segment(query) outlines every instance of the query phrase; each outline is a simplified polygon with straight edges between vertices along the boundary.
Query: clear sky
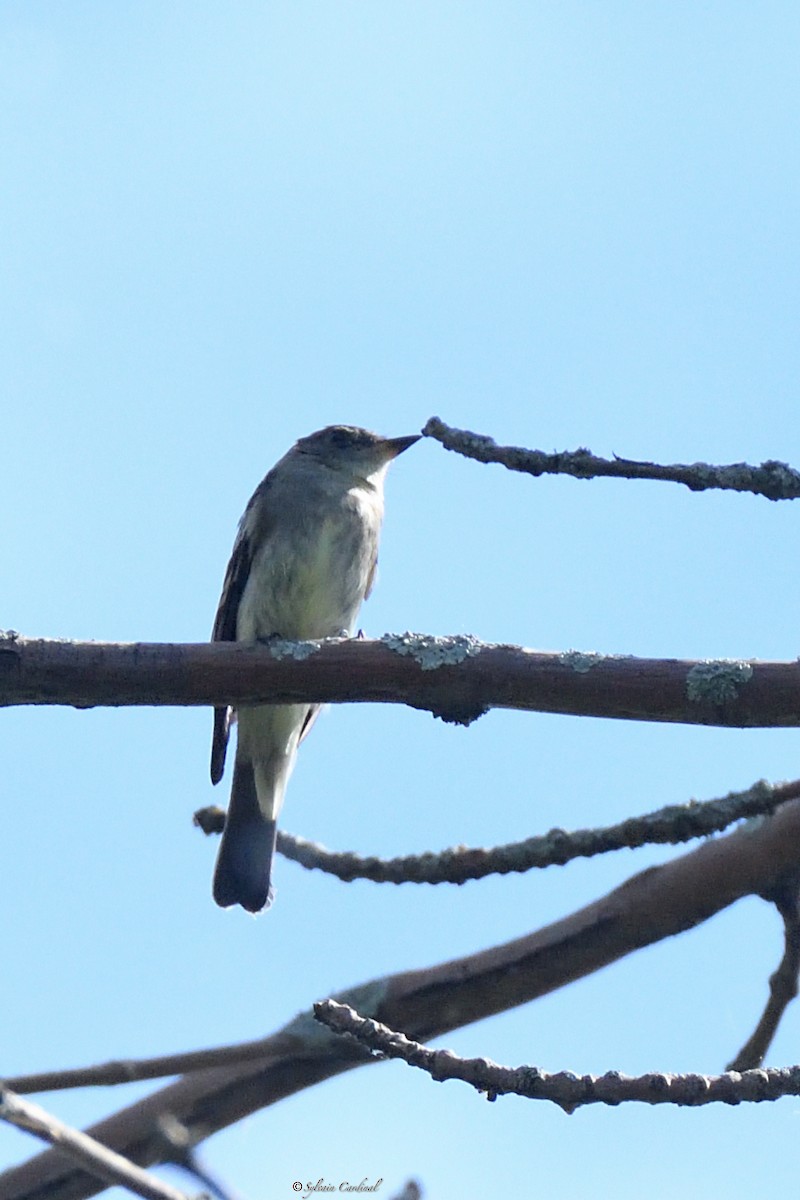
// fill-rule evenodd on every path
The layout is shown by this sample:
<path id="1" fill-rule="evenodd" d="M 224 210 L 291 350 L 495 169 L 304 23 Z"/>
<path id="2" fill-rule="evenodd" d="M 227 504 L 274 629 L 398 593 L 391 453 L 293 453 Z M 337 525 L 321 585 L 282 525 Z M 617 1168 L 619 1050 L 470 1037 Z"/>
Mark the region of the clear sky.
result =
<path id="1" fill-rule="evenodd" d="M 192 642 L 208 637 L 238 517 L 257 481 L 296 438 L 330 422 L 360 423 L 391 436 L 417 432 L 431 414 L 511 443 L 669 461 L 800 460 L 798 301 L 798 77 L 800 10 L 796 4 L 361 0 L 95 3 L 7 0 L 0 11 L 0 364 L 3 536 L 0 624 L 33 636 Z M 671 851 L 645 851 L 457 888 L 340 884 L 279 859 L 275 909 L 259 919 L 215 909 L 209 893 L 215 846 L 190 825 L 194 809 L 227 797 L 208 783 L 209 711 L 24 709 L 3 712 L 3 1074 L 165 1053 L 263 1036 L 333 990 L 505 941 L 571 911 Z M 800 650 L 797 506 L 653 483 L 526 478 L 468 462 L 423 441 L 391 468 L 379 583 L 360 620 L 367 636 L 409 629 L 530 645 L 673 657 L 795 658 Z M 204 1144 L 208 1163 L 249 1198 L 290 1196 L 292 1180 L 384 1177 L 383 1200 L 413 1174 L 437 1200 L 488 1196 L 742 1197 L 795 1190 L 799 1101 L 688 1112 L 638 1106 L 563 1113 L 512 1097 L 488 1105 L 463 1084 L 436 1085 L 397 1063 L 351 1073 L 259 1114 Z M 284 813 L 284 827 L 338 848 L 384 855 L 519 839 L 557 825 L 574 829 L 800 772 L 800 735 L 791 731 L 725 731 L 494 712 L 466 731 L 398 706 L 332 707 L 303 747 Z M 443 1039 L 455 1051 L 558 1071 L 720 1070 L 753 1029 L 783 942 L 775 912 L 756 899 L 550 997 Z M 42 1097 L 66 1121 L 90 1122 L 150 1087 Z M 799 1016 L 789 1014 L 769 1063 L 798 1062 Z M 0 1163 L 19 1161 L 38 1147 L 22 1134 L 0 1130 Z"/>

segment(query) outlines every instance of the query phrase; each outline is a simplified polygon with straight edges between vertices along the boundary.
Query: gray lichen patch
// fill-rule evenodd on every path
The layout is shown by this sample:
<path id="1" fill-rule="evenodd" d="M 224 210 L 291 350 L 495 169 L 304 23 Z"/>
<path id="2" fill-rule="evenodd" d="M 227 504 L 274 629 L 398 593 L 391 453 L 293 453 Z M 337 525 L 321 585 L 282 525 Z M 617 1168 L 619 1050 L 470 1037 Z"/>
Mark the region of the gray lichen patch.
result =
<path id="1" fill-rule="evenodd" d="M 566 666 L 579 673 L 587 673 L 595 666 L 604 661 L 608 657 L 597 652 L 584 652 L 576 650 L 569 650 L 558 655 L 559 664 Z"/>
<path id="2" fill-rule="evenodd" d="M 705 660 L 692 667 L 687 674 L 686 687 L 687 696 L 690 701 L 720 704 L 737 699 L 740 689 L 753 677 L 753 666 L 750 662 L 734 660 Z"/>
<path id="3" fill-rule="evenodd" d="M 272 638 L 266 644 L 270 654 L 277 659 L 291 658 L 299 661 L 303 661 L 320 650 L 322 643 L 318 641 L 296 641 L 277 638 Z"/>
<path id="4" fill-rule="evenodd" d="M 423 670 L 433 670 L 443 666 L 458 665 L 466 659 L 479 653 L 484 648 L 484 644 L 471 635 L 457 635 L 441 637 L 410 632 L 399 634 L 384 634 L 380 640 L 389 649 L 399 654 L 412 657 Z"/>
<path id="5" fill-rule="evenodd" d="M 497 449 L 497 443 L 493 438 L 466 430 L 453 431 L 439 418 L 435 416 L 428 420 L 422 431 L 423 437 L 446 438 L 453 433 L 457 434 L 458 446 L 468 452 L 479 456 L 483 453 L 490 453 Z"/>

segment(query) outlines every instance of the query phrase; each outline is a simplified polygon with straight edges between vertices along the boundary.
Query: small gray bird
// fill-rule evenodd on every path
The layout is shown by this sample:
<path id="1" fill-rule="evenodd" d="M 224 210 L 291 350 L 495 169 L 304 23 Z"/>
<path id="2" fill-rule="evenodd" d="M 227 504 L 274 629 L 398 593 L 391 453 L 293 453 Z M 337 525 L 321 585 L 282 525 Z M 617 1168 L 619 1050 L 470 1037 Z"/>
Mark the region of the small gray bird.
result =
<path id="1" fill-rule="evenodd" d="M 242 518 L 227 570 L 211 641 L 257 641 L 271 638 L 312 639 L 352 634 L 357 614 L 373 583 L 384 504 L 384 478 L 390 462 L 419 439 L 419 435 L 387 439 L 363 429 L 347 426 L 331 426 L 300 439 L 266 476 L 252 496 Z M 279 814 L 300 741 L 306 736 L 319 710 L 316 704 L 241 706 L 236 713 L 238 733 L 231 797 L 214 876 L 213 897 L 222 908 L 237 904 L 255 913 L 272 902 L 270 878 Z M 226 707 L 215 709 L 210 778 L 215 785 L 223 775 L 232 711 Z"/>

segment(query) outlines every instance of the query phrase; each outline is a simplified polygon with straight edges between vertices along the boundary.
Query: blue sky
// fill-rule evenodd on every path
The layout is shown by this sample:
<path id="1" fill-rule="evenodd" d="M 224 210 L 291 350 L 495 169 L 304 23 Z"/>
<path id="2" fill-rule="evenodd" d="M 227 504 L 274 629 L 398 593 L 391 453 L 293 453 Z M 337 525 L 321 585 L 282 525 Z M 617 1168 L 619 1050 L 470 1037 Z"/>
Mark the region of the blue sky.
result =
<path id="1" fill-rule="evenodd" d="M 332 421 L 362 424 L 391 436 L 416 432 L 432 414 L 514 444 L 672 461 L 800 460 L 798 412 L 798 9 L 795 4 L 473 3 L 59 3 L 25 0 L 0 10 L 0 387 L 4 396 L 0 624 L 33 636 L 192 642 L 208 637 L 237 519 L 256 482 L 296 438 Z M 279 860 L 275 909 L 258 919 L 215 909 L 209 893 L 215 847 L 190 826 L 194 809 L 226 797 L 207 780 L 210 713 L 202 710 L 28 710 L 3 712 L 5 891 L 2 1074 L 178 1051 L 265 1035 L 330 991 L 502 942 L 573 910 L 669 852 L 648 850 L 455 889 L 342 884 Z M 406 628 L 529 645 L 675 657 L 797 657 L 797 508 L 733 494 L 694 495 L 669 484 L 525 478 L 464 461 L 424 441 L 391 468 L 379 583 L 360 620 L 368 636 Z M 289 1195 L 293 1179 L 384 1177 L 383 1196 L 413 1174 L 440 1200 L 507 1193 L 673 1197 L 681 1191 L 738 1198 L 794 1186 L 799 1102 L 682 1112 L 638 1106 L 564 1114 L 510 1097 L 489 1106 L 469 1090 L 392 1064 L 352 1073 L 262 1113 L 205 1143 L 206 1160 L 248 1197 Z M 303 748 L 284 811 L 284 827 L 335 847 L 385 855 L 522 838 L 557 825 L 574 829 L 799 773 L 795 731 L 722 731 L 495 712 L 465 731 L 396 706 L 330 708 Z M 752 1030 L 781 950 L 780 922 L 764 902 L 750 899 L 689 934 L 641 953 L 551 997 L 445 1038 L 455 1051 L 557 1070 L 720 1070 Z M 42 1097 L 65 1120 L 88 1123 L 149 1088 Z M 798 1015 L 789 1013 L 769 1058 L 773 1066 L 798 1061 Z M 37 1148 L 23 1135 L 0 1129 L 0 1163 L 16 1162 Z"/>

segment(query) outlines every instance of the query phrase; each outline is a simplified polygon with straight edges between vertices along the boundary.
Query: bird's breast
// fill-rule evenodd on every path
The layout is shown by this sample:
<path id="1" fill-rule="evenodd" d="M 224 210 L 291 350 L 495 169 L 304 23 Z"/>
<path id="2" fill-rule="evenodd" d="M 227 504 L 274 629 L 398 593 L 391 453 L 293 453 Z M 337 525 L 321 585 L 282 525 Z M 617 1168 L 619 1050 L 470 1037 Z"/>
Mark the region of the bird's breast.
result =
<path id="1" fill-rule="evenodd" d="M 335 504 L 319 504 L 311 519 L 303 519 L 303 514 L 289 514 L 287 521 L 279 522 L 256 550 L 239 608 L 236 631 L 238 640 L 253 640 L 274 635 L 296 639 L 334 636 L 343 630 L 351 631 L 369 583 L 376 555 L 382 511 L 379 498 L 354 488 Z"/>

